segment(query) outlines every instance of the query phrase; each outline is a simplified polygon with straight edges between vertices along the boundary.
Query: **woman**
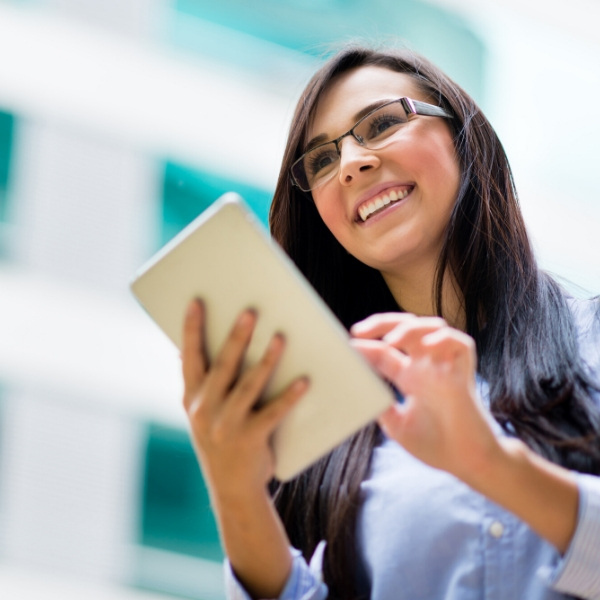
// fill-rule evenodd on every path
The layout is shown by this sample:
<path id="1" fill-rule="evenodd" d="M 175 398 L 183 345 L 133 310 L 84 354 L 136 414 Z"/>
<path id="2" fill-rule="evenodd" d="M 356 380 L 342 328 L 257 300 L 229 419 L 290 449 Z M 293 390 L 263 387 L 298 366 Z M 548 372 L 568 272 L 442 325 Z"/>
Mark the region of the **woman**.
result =
<path id="1" fill-rule="evenodd" d="M 575 302 L 537 268 L 518 206 L 508 162 L 493 129 L 467 94 L 431 64 L 413 54 L 349 48 L 329 61 L 311 80 L 296 109 L 271 210 L 271 230 L 275 237 L 354 336 L 354 343 L 379 373 L 401 392 L 400 403 L 290 483 L 269 485 L 274 469 L 268 438 L 311 383 L 300 379 L 260 412 L 252 409 L 286 345 L 277 335 L 259 363 L 239 375 L 238 368 L 258 315 L 242 313 L 215 362 L 209 366 L 202 350 L 203 309 L 201 303 L 192 303 L 185 322 L 183 361 L 186 405 L 193 439 L 209 490 L 229 563 L 228 584 L 232 596 L 262 598 L 461 598 L 562 598 L 566 594 L 600 599 L 600 416 L 598 386 L 600 375 L 600 330 L 597 302 Z"/>

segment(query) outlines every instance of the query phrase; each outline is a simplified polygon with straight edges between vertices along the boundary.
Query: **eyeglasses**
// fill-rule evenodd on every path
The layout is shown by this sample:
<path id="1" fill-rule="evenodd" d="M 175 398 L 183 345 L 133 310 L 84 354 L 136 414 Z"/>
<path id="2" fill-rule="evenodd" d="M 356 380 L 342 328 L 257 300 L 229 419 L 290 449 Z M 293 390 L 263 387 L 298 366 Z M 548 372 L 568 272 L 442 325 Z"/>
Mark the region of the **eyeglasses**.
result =
<path id="1" fill-rule="evenodd" d="M 409 115 L 420 115 L 453 118 L 451 114 L 440 107 L 408 98 L 403 97 L 384 104 L 366 114 L 348 131 L 334 140 L 319 145 L 309 150 L 292 164 L 291 173 L 293 183 L 304 192 L 309 192 L 329 181 L 339 170 L 341 153 L 339 145 L 342 139 L 350 135 L 357 141 L 360 146 L 373 150 L 379 150 L 393 141 L 409 120 Z"/>

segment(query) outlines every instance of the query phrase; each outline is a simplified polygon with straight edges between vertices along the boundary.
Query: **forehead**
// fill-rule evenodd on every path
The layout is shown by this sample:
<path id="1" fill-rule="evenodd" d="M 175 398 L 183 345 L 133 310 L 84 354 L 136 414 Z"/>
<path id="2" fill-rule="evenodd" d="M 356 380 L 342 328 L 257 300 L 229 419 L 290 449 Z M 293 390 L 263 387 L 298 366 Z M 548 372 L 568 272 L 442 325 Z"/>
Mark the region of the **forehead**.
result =
<path id="1" fill-rule="evenodd" d="M 335 137 L 350 128 L 356 120 L 356 116 L 364 107 L 381 100 L 390 100 L 405 96 L 417 99 L 424 99 L 413 78 L 409 75 L 378 66 L 367 66 L 354 69 L 343 74 L 334 79 L 329 87 L 320 98 L 308 129 L 307 139 L 311 139 L 316 136 L 326 135 L 328 139 Z"/>

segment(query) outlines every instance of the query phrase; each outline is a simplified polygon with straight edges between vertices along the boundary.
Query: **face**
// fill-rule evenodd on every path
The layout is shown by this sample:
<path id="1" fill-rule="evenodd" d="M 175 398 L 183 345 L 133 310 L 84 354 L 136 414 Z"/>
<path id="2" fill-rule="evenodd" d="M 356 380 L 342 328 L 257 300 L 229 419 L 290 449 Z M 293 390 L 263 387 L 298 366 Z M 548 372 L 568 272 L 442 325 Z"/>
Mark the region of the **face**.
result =
<path id="1" fill-rule="evenodd" d="M 389 145 L 375 151 L 360 146 L 352 136 L 345 137 L 340 143 L 341 155 L 339 173 L 311 193 L 322 220 L 344 248 L 362 262 L 385 273 L 398 273 L 407 268 L 429 268 L 437 262 L 447 224 L 458 193 L 460 174 L 450 131 L 445 118 L 414 115 Z M 320 99 L 308 132 L 309 141 L 318 136 L 325 140 L 335 139 L 350 129 L 360 117 L 359 113 L 369 105 L 406 96 L 415 100 L 430 101 L 419 89 L 410 76 L 380 67 L 368 66 L 349 71 L 336 79 Z"/>

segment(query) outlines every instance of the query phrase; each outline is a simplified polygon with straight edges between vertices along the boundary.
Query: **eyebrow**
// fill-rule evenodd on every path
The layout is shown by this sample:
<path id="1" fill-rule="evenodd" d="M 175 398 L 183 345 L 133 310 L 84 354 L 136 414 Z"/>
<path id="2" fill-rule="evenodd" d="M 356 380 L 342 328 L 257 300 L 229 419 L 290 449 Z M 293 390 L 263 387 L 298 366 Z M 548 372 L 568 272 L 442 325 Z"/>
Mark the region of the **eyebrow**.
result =
<path id="1" fill-rule="evenodd" d="M 391 98 L 389 99 L 382 99 L 369 104 L 353 115 L 353 126 L 368 113 L 384 105 L 398 99 L 396 98 Z M 308 151 L 317 146 L 332 140 L 325 134 L 321 134 L 312 138 L 304 148 L 304 152 Z"/>

